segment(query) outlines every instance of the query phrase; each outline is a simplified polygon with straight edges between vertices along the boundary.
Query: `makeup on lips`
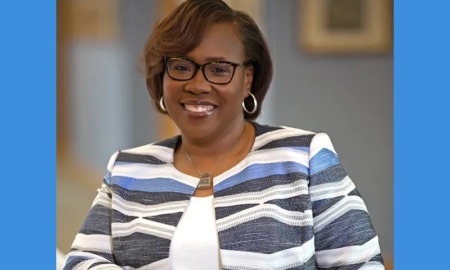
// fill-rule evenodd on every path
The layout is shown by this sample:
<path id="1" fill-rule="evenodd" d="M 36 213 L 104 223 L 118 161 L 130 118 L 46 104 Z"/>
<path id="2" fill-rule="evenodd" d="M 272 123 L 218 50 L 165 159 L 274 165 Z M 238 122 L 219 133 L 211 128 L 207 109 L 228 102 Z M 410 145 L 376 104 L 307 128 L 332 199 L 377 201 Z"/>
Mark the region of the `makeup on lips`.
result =
<path id="1" fill-rule="evenodd" d="M 185 112 L 187 112 L 190 116 L 197 117 L 204 117 L 209 115 L 213 112 L 216 107 L 215 105 L 209 102 L 191 101 L 188 101 L 180 103 L 183 107 Z"/>

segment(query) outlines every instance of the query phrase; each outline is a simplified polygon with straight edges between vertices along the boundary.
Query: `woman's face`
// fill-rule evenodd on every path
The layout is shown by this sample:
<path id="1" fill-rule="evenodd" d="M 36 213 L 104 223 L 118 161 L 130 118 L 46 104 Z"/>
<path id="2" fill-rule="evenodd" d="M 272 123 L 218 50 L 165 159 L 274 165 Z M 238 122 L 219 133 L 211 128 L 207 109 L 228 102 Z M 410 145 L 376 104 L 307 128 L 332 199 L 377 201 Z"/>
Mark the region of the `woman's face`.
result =
<path id="1" fill-rule="evenodd" d="M 230 83 L 223 85 L 214 84 L 206 80 L 202 71 L 198 70 L 193 78 L 187 81 L 178 81 L 169 77 L 166 70 L 163 81 L 163 93 L 165 106 L 170 116 L 179 128 L 182 134 L 193 139 L 200 139 L 217 138 L 241 129 L 244 119 L 241 103 L 250 91 L 253 77 L 253 67 L 238 66 Z M 202 65 L 212 61 L 228 61 L 236 63 L 242 63 L 246 60 L 243 45 L 238 37 L 232 24 L 228 23 L 212 24 L 207 30 L 200 44 L 193 50 L 188 53 L 184 57 L 198 64 Z"/>

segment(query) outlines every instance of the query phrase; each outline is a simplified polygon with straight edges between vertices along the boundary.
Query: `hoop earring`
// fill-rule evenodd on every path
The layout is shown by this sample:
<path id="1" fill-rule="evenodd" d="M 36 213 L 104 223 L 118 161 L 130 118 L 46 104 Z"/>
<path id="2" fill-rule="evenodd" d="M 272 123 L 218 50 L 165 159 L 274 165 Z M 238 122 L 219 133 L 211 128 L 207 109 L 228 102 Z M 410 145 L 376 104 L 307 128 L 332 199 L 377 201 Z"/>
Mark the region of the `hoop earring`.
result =
<path id="1" fill-rule="evenodd" d="M 248 110 L 245 104 L 245 98 L 244 101 L 242 103 L 242 107 L 245 112 L 249 114 L 252 114 L 256 112 L 258 104 L 256 99 L 254 95 L 250 92 L 249 91 L 249 95 L 252 97 L 254 105 L 253 110 Z"/>
<path id="2" fill-rule="evenodd" d="M 160 108 L 163 112 L 167 112 L 167 111 L 164 105 L 164 101 L 163 96 L 162 96 L 159 101 L 159 104 Z"/>

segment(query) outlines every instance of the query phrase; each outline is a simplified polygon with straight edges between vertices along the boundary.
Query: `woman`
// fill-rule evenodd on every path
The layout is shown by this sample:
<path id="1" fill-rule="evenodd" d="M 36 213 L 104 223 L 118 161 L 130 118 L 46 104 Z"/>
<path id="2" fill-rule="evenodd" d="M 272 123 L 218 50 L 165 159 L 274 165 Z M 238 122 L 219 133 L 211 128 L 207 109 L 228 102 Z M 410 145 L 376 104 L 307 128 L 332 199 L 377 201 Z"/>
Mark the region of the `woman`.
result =
<path id="1" fill-rule="evenodd" d="M 373 229 L 367 210 L 353 183 L 345 173 L 327 135 L 293 128 L 264 126 L 252 121 L 258 116 L 272 76 L 272 64 L 267 45 L 255 22 L 246 14 L 233 10 L 220 0 L 188 0 L 182 4 L 157 26 L 147 41 L 145 52 L 148 91 L 158 110 L 169 115 L 179 128 L 181 135 L 160 142 L 114 153 L 108 165 L 108 171 L 88 216 L 73 244 L 65 269 L 327 269 L 384 269 L 377 236 Z"/>

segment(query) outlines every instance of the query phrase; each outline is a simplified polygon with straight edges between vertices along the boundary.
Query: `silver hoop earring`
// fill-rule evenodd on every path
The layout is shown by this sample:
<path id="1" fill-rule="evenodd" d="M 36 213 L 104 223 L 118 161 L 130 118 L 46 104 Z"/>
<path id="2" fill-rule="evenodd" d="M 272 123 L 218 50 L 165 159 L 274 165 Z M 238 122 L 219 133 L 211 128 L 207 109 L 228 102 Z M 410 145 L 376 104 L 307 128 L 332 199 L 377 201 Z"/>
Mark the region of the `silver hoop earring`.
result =
<path id="1" fill-rule="evenodd" d="M 242 107 L 245 112 L 249 114 L 252 114 L 256 112 L 258 104 L 256 99 L 254 95 L 250 92 L 249 91 L 249 95 L 252 97 L 254 105 L 253 110 L 251 110 L 251 111 L 247 109 L 245 103 L 245 99 L 242 103 Z"/>
<path id="2" fill-rule="evenodd" d="M 167 111 L 164 105 L 164 101 L 163 96 L 162 96 L 159 101 L 159 105 L 161 110 L 165 112 L 167 112 Z"/>

